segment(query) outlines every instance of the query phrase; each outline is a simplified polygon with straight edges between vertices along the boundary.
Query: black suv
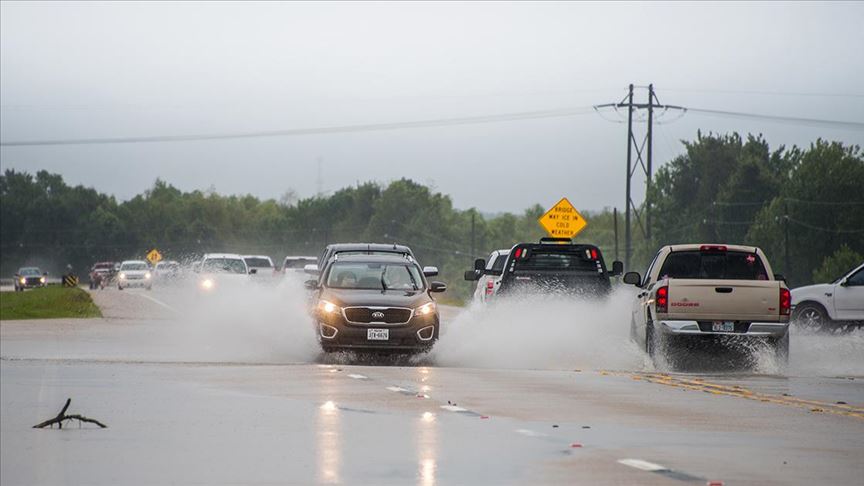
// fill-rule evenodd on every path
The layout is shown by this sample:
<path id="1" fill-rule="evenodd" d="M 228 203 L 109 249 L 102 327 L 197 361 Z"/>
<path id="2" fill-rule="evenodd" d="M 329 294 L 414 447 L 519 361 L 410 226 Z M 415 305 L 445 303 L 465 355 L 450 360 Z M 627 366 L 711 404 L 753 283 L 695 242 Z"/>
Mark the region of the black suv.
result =
<path id="1" fill-rule="evenodd" d="M 431 294 L 446 291 L 446 285 L 440 282 L 427 283 L 427 276 L 412 257 L 405 255 L 361 255 L 337 255 L 329 261 L 319 280 L 308 280 L 305 285 L 314 291 L 312 311 L 322 349 L 327 352 L 343 349 L 388 350 L 403 352 L 422 352 L 430 350 L 439 336 L 439 315 L 436 303 Z"/>
<path id="2" fill-rule="evenodd" d="M 502 270 L 488 270 L 484 259 L 475 260 L 474 270 L 465 271 L 465 279 L 471 281 L 479 280 L 485 275 L 492 276 L 487 283 L 493 287 L 487 293 L 487 299 L 492 295 L 499 296 L 528 293 L 579 295 L 591 297 L 606 296 L 611 290 L 610 276 L 619 276 L 623 271 L 623 263 L 614 261 L 612 271 L 608 271 L 601 252 L 595 245 L 585 244 L 573 244 L 571 240 L 559 238 L 544 238 L 538 243 L 519 243 L 511 249 Z"/>

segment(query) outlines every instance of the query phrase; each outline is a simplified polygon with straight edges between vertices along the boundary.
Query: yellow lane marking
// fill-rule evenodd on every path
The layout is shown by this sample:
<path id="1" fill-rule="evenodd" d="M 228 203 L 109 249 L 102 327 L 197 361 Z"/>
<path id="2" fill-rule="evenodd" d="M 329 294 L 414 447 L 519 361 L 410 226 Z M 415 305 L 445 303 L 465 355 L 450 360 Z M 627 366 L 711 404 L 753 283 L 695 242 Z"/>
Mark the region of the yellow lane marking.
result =
<path id="1" fill-rule="evenodd" d="M 807 409 L 812 412 L 819 413 L 828 413 L 864 419 L 864 409 L 844 404 L 835 404 L 812 400 L 808 400 L 791 397 L 754 392 L 744 387 L 737 385 L 731 386 L 708 382 L 697 378 L 692 379 L 675 377 L 667 374 L 657 373 L 646 373 L 639 375 L 631 375 L 631 379 L 644 381 L 696 391 L 700 391 L 716 395 L 729 396 Z"/>

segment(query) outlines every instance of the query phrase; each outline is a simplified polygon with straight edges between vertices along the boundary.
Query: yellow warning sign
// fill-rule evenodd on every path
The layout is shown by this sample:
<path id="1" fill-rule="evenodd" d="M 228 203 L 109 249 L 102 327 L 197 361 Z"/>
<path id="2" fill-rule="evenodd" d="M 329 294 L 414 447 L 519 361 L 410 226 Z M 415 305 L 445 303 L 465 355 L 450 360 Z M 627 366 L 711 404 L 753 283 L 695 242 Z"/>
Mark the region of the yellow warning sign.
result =
<path id="1" fill-rule="evenodd" d="M 587 222 L 571 203 L 567 198 L 562 198 L 559 202 L 547 211 L 538 221 L 539 223 L 551 237 L 564 238 L 573 238 L 587 226 Z"/>
<path id="2" fill-rule="evenodd" d="M 147 253 L 146 258 L 150 263 L 154 265 L 160 261 L 162 260 L 162 256 L 157 249 L 153 248 L 150 252 Z"/>

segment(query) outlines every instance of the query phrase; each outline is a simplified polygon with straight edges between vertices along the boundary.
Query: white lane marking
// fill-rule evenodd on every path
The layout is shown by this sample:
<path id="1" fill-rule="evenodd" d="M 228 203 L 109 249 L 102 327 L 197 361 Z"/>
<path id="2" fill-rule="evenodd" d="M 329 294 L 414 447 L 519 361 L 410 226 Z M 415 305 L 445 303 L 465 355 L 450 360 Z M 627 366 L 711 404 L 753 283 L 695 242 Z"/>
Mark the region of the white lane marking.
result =
<path id="1" fill-rule="evenodd" d="M 155 303 L 171 311 L 179 314 L 180 312 L 178 310 L 171 306 L 157 299 L 145 294 L 136 293 L 133 295 L 137 295 L 146 299 L 150 300 Z"/>
<path id="2" fill-rule="evenodd" d="M 638 469 L 645 471 L 652 472 L 669 471 L 669 469 L 663 466 L 638 459 L 622 459 L 617 461 L 618 463 Z"/>
<path id="3" fill-rule="evenodd" d="M 467 412 L 468 410 L 464 408 L 456 406 L 450 405 L 443 405 L 439 408 L 449 411 L 454 412 Z"/>
<path id="4" fill-rule="evenodd" d="M 369 378 L 365 376 L 360 374 L 348 374 L 347 376 L 354 379 L 357 379 L 364 380 Z"/>
<path id="5" fill-rule="evenodd" d="M 385 388 L 390 391 L 403 393 L 408 392 L 408 390 L 400 387 L 394 386 L 389 386 Z"/>
<path id="6" fill-rule="evenodd" d="M 527 429 L 516 429 L 515 432 L 530 437 L 545 437 L 548 435 L 547 434 Z"/>

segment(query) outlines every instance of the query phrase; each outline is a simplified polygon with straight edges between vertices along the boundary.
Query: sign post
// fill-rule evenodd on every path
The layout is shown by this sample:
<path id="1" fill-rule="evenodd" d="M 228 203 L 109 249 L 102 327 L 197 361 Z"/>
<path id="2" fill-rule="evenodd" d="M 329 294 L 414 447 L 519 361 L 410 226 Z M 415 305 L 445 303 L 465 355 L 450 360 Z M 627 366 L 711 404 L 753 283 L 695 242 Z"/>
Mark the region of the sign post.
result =
<path id="1" fill-rule="evenodd" d="M 563 198 L 539 218 L 538 222 L 546 231 L 551 237 L 560 238 L 572 238 L 579 234 L 587 225 L 587 221 L 566 198 Z"/>

